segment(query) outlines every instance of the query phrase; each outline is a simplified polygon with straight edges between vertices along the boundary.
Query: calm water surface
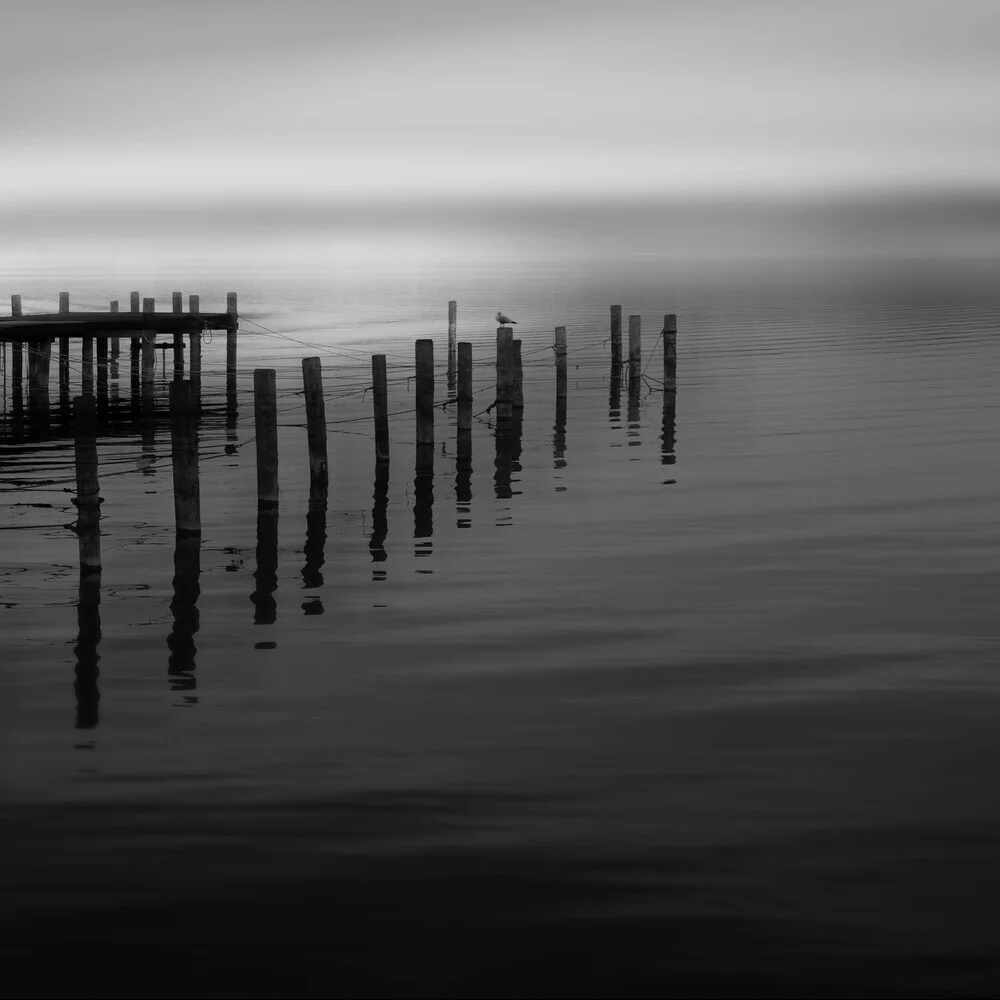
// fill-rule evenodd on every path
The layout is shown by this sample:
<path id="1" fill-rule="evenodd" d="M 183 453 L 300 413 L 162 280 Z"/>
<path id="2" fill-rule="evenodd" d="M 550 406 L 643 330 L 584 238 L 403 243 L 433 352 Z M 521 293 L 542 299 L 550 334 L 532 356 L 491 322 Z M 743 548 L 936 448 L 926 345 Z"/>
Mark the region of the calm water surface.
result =
<path id="1" fill-rule="evenodd" d="M 104 565 L 100 588 L 80 589 L 70 496 L 73 440 L 59 431 L 39 442 L 6 382 L 0 450 L 0 716 L 5 956 L 32 969 L 37 994 L 641 996 L 646 995 L 992 995 L 1000 986 L 1000 798 L 993 787 L 1000 760 L 997 599 L 1000 588 L 998 349 L 1000 298 L 994 260 L 696 259 L 634 256 L 606 247 L 590 256 L 424 260 L 410 252 L 385 275 L 368 266 L 303 273 L 267 251 L 243 272 L 152 264 L 141 290 L 166 306 L 173 288 L 199 292 L 205 312 L 237 288 L 242 312 L 238 414 L 226 413 L 223 336 L 204 346 L 206 413 L 201 426 L 203 535 L 199 549 L 174 542 L 169 426 L 143 432 L 126 417 L 100 438 Z M 413 339 L 433 336 L 443 401 L 447 299 L 459 300 L 459 338 L 473 341 L 477 414 L 493 401 L 495 309 L 517 317 L 525 361 L 525 408 L 519 436 L 498 452 L 490 413 L 474 421 L 471 475 L 457 464 L 454 406 L 437 412 L 433 479 L 413 471 Z M 257 518 L 252 367 L 278 369 L 281 503 L 277 522 Z M 100 308 L 139 283 L 68 259 L 9 278 L 31 312 L 69 286 L 78 308 Z M 323 357 L 331 471 L 329 508 L 310 515 L 300 358 Z M 610 378 L 610 303 L 642 316 L 645 379 L 636 395 Z M 388 354 L 392 454 L 387 478 L 374 466 L 369 357 Z M 679 313 L 677 412 L 664 411 L 660 333 L 664 312 Z M 568 326 L 570 391 L 564 421 L 556 406 L 551 330 Z M 127 346 L 108 397 L 128 409 Z"/>

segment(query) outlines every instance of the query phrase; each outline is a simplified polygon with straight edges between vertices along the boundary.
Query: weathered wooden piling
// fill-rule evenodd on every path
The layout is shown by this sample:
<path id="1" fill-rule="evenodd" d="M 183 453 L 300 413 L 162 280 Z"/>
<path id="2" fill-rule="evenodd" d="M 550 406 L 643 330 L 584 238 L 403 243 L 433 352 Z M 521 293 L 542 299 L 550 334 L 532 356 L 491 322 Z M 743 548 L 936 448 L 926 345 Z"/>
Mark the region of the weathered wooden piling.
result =
<path id="1" fill-rule="evenodd" d="M 449 378 L 453 378 L 458 365 L 457 352 L 457 300 L 450 300 L 448 304 L 448 356 L 447 367 Z"/>
<path id="2" fill-rule="evenodd" d="M 500 326 L 497 331 L 496 380 L 496 411 L 498 424 L 509 422 L 513 414 L 514 368 L 513 331 L 510 327 Z"/>
<path id="3" fill-rule="evenodd" d="M 98 469 L 96 402 L 93 397 L 84 395 L 74 398 L 75 463 L 77 496 L 73 499 L 78 512 L 76 529 L 79 541 L 80 577 L 101 572 L 100 509 L 101 502 Z"/>
<path id="4" fill-rule="evenodd" d="M 11 294 L 11 314 L 12 318 L 18 318 L 22 317 L 22 302 L 20 294 Z"/>
<path id="5" fill-rule="evenodd" d="M 467 430 L 471 431 L 473 398 L 472 379 L 472 345 L 468 342 L 457 343 L 457 425 L 459 431 Z"/>
<path id="6" fill-rule="evenodd" d="M 325 507 L 327 501 L 328 485 L 328 466 L 327 435 L 321 361 L 319 357 L 309 357 L 302 360 L 303 379 L 307 422 L 307 434 L 310 469 L 310 489 L 309 504 L 311 510 Z"/>
<path id="7" fill-rule="evenodd" d="M 183 378 L 184 360 L 184 335 L 180 332 L 173 332 L 173 356 L 174 366 L 173 377 L 175 381 Z M 183 313 L 183 297 L 181 292 L 176 291 L 172 293 L 172 313 L 178 315 Z"/>
<path id="8" fill-rule="evenodd" d="M 613 367 L 620 367 L 622 362 L 622 305 L 611 305 L 610 311 L 611 359 Z"/>
<path id="9" fill-rule="evenodd" d="M 145 393 L 147 385 L 151 389 L 154 377 L 155 367 L 155 359 L 156 333 L 155 329 L 145 329 L 142 336 L 142 381 Z M 155 311 L 155 298 L 143 298 L 142 311 L 144 315 L 152 315 Z"/>
<path id="10" fill-rule="evenodd" d="M 60 314 L 68 314 L 70 310 L 69 307 L 69 292 L 59 292 L 59 306 L 58 310 Z"/>
<path id="11" fill-rule="evenodd" d="M 629 379 L 636 377 L 641 374 L 641 315 L 629 315 Z"/>
<path id="12" fill-rule="evenodd" d="M 277 507 L 279 498 L 278 477 L 278 447 L 276 391 L 276 374 L 274 369 L 254 369 L 254 406 L 257 462 L 258 508 Z"/>
<path id="13" fill-rule="evenodd" d="M 188 381 L 175 381 L 170 384 L 169 393 L 171 428 L 171 445 L 176 533 L 180 536 L 192 536 L 201 534 L 200 501 L 199 442 L 197 421 L 198 413 L 198 401 L 194 386 Z"/>
<path id="14" fill-rule="evenodd" d="M 388 401 L 387 386 L 386 357 L 382 354 L 374 354 L 372 358 L 373 400 L 376 458 L 378 462 L 388 462 L 389 458 Z"/>
<path id="15" fill-rule="evenodd" d="M 677 314 L 665 314 L 663 331 L 664 357 L 664 370 L 663 374 L 664 392 L 669 393 L 676 393 L 677 341 Z"/>
<path id="16" fill-rule="evenodd" d="M 567 398 L 567 348 L 566 329 L 563 325 L 555 328 L 555 345 L 554 349 L 556 365 L 556 392 L 557 398 Z"/>
<path id="17" fill-rule="evenodd" d="M 434 374 L 433 341 L 429 339 L 417 340 L 415 347 L 416 368 L 415 387 L 416 445 L 434 445 Z"/>
<path id="18" fill-rule="evenodd" d="M 238 311 L 237 293 L 230 291 L 227 295 L 227 313 L 231 318 L 231 324 L 227 331 L 227 344 L 226 358 L 227 372 L 235 373 L 237 368 Z"/>
<path id="19" fill-rule="evenodd" d="M 202 333 L 199 329 L 190 334 L 190 378 L 195 387 L 200 402 L 202 354 Z M 189 298 L 189 313 L 193 316 L 198 316 L 200 312 L 200 299 L 199 295 L 191 294 Z"/>
<path id="20" fill-rule="evenodd" d="M 523 371 L 521 353 L 521 340 L 512 340 L 513 377 L 512 394 L 513 409 L 523 409 L 524 404 L 523 395 Z"/>

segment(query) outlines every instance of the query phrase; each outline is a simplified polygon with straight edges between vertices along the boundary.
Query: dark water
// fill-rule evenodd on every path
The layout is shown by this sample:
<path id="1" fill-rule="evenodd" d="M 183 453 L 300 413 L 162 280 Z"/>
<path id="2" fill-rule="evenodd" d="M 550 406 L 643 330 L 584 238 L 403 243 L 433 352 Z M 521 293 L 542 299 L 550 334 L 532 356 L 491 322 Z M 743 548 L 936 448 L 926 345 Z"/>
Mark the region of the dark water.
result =
<path id="1" fill-rule="evenodd" d="M 275 257 L 242 275 L 168 270 L 144 292 L 165 303 L 173 286 L 201 292 L 203 311 L 237 287 L 244 317 L 237 415 L 226 409 L 221 338 L 205 346 L 207 412 L 201 425 L 203 534 L 200 546 L 175 545 L 167 425 L 143 433 L 126 421 L 101 436 L 104 569 L 99 588 L 79 588 L 69 493 L 71 438 L 33 441 L 7 386 L 0 460 L 3 518 L 0 594 L 4 962 L 34 995 L 661 996 L 993 996 L 1000 987 L 1000 822 L 996 599 L 1000 589 L 997 456 L 1000 294 L 989 259 L 737 260 L 627 259 L 605 251 L 593 262 L 428 262 L 409 258 L 387 277 L 369 272 L 290 274 Z M 416 475 L 413 441 L 413 339 L 435 337 L 442 399 L 447 299 L 459 299 L 459 337 L 474 342 L 476 413 L 493 401 L 493 312 L 501 308 L 522 322 L 526 404 L 520 432 L 499 449 L 487 413 L 474 422 L 471 473 L 457 460 L 454 406 L 437 413 L 433 478 Z M 281 501 L 278 519 L 257 518 L 250 370 L 258 364 L 278 369 Z M 326 515 L 310 512 L 299 358 L 324 358 L 332 488 Z M 609 378 L 608 306 L 642 314 L 646 375 L 636 394 Z M 388 354 L 392 459 L 387 478 L 374 464 L 367 356 L 376 349 Z M 659 332 L 666 311 L 679 313 L 677 411 L 664 410 Z M 569 401 L 558 413 L 551 347 L 553 325 L 569 327 Z M 129 290 L 82 269 L 73 300 L 94 307 Z M 26 311 L 69 282 L 24 276 Z M 128 404 L 127 348 L 108 398 Z"/>

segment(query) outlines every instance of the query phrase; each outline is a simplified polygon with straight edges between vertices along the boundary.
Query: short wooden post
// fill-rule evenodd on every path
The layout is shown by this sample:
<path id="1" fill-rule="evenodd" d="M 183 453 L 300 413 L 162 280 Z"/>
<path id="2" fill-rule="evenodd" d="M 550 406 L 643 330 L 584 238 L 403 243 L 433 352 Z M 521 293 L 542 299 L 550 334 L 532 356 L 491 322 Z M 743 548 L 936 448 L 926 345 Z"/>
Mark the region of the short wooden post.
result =
<path id="1" fill-rule="evenodd" d="M 302 360 L 303 377 L 307 424 L 307 434 L 310 469 L 310 492 L 309 503 L 310 509 L 318 509 L 326 506 L 328 489 L 328 464 L 327 435 L 321 361 L 319 357 L 309 357 Z"/>
<path id="2" fill-rule="evenodd" d="M 457 421 L 458 431 L 471 430 L 472 420 L 473 390 L 472 385 L 472 346 L 470 342 L 462 342 L 457 344 Z"/>
<path id="3" fill-rule="evenodd" d="M 142 381 L 145 393 L 147 385 L 151 388 L 154 379 L 155 363 L 155 349 L 157 333 L 150 320 L 149 326 L 144 328 L 142 338 Z M 155 312 L 155 298 L 144 298 L 142 310 L 144 316 L 152 316 Z"/>
<path id="4" fill-rule="evenodd" d="M 677 314 L 665 314 L 664 319 L 663 335 L 664 349 L 664 392 L 676 393 L 677 341 Z"/>
<path id="5" fill-rule="evenodd" d="M 59 314 L 69 314 L 69 292 L 59 292 Z"/>
<path id="6" fill-rule="evenodd" d="M 22 317 L 22 302 L 20 294 L 11 294 L 11 314 L 12 318 L 18 318 Z"/>
<path id="7" fill-rule="evenodd" d="M 429 339 L 417 340 L 415 347 L 416 367 L 415 389 L 416 445 L 434 445 L 434 374 L 433 341 Z"/>
<path id="8" fill-rule="evenodd" d="M 453 377 L 457 367 L 457 300 L 450 300 L 448 304 L 448 353 L 447 370 L 451 379 Z"/>
<path id="9" fill-rule="evenodd" d="M 174 368 L 173 377 L 175 381 L 183 378 L 184 360 L 184 340 L 183 333 L 174 331 L 173 336 L 173 352 Z M 181 292 L 175 291 L 172 295 L 172 313 L 178 315 L 183 313 L 183 297 Z"/>
<path id="10" fill-rule="evenodd" d="M 388 406 L 387 385 L 386 357 L 382 354 L 374 354 L 372 358 L 373 398 L 376 457 L 378 462 L 388 462 L 389 456 Z"/>
<path id="11" fill-rule="evenodd" d="M 74 399 L 76 488 L 78 493 L 74 501 L 78 511 L 77 528 L 81 576 L 101 572 L 100 511 L 100 492 L 98 471 L 96 404 L 92 396 L 79 396 Z"/>
<path id="12" fill-rule="evenodd" d="M 130 313 L 140 313 L 140 293 L 137 291 L 130 291 Z"/>
<path id="13" fill-rule="evenodd" d="M 120 354 L 120 337 L 116 335 L 110 338 L 111 341 L 110 348 L 111 346 L 110 355 L 113 360 L 117 361 Z M 118 300 L 111 300 L 110 305 L 110 313 L 116 315 L 119 313 L 119 304 Z M 117 370 L 115 374 L 117 378 Z"/>
<path id="14" fill-rule="evenodd" d="M 197 422 L 197 396 L 190 381 L 173 381 L 169 388 L 173 484 L 176 534 L 180 536 L 200 535 L 201 531 L 200 500 L 199 446 Z"/>
<path id="15" fill-rule="evenodd" d="M 523 397 L 523 372 L 521 354 L 521 340 L 512 340 L 513 376 L 512 397 L 513 409 L 523 409 L 524 404 Z"/>
<path id="16" fill-rule="evenodd" d="M 629 315 L 629 373 L 630 379 L 638 376 L 641 372 L 641 316 L 635 315 Z"/>
<path id="17" fill-rule="evenodd" d="M 172 294 L 172 314 L 183 314 L 183 294 L 179 291 L 174 291 Z"/>
<path id="18" fill-rule="evenodd" d="M 513 414 L 513 398 L 514 376 L 513 353 L 513 330 L 509 327 L 500 326 L 497 330 L 496 391 L 496 410 L 498 424 L 509 422 Z"/>
<path id="19" fill-rule="evenodd" d="M 227 372 L 236 372 L 237 366 L 237 351 L 238 319 L 237 296 L 236 292 L 229 292 L 227 296 L 227 312 L 230 318 L 230 325 L 227 330 Z"/>
<path id="20" fill-rule="evenodd" d="M 258 508 L 277 507 L 279 498 L 278 479 L 278 452 L 276 386 L 276 374 L 274 369 L 254 369 L 254 404 L 257 462 Z"/>
<path id="21" fill-rule="evenodd" d="M 82 339 L 81 355 L 82 359 L 82 392 L 84 396 L 89 396 L 93 395 L 94 389 L 94 336 L 84 336 Z"/>
<path id="22" fill-rule="evenodd" d="M 620 367 L 622 360 L 622 305 L 611 305 L 610 329 L 611 337 L 611 359 L 613 367 Z"/>
<path id="23" fill-rule="evenodd" d="M 200 402 L 201 380 L 202 344 L 202 332 L 199 328 L 190 334 L 190 378 L 195 387 L 196 393 Z M 189 295 L 189 313 L 193 316 L 200 316 L 200 299 L 198 295 Z"/>
<path id="24" fill-rule="evenodd" d="M 555 347 L 554 351 L 556 364 L 556 398 L 567 398 L 567 348 L 566 329 L 563 325 L 555 328 Z"/>

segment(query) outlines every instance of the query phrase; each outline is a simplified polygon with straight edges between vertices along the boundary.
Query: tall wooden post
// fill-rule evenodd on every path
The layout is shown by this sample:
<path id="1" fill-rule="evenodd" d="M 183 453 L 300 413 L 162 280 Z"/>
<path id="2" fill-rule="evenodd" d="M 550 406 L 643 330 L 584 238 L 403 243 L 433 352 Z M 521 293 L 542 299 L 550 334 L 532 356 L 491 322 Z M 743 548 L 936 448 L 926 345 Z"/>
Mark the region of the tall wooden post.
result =
<path id="1" fill-rule="evenodd" d="M 513 332 L 511 328 L 502 326 L 497 329 L 496 395 L 496 408 L 498 424 L 509 422 L 513 414 L 513 388 L 514 384 L 513 345 Z"/>
<path id="2" fill-rule="evenodd" d="M 234 291 L 227 294 L 227 310 L 230 320 L 230 324 L 227 330 L 227 352 L 226 356 L 227 374 L 231 372 L 235 374 L 237 367 L 238 308 L 237 301 L 237 295 Z"/>
<path id="3" fill-rule="evenodd" d="M 641 316 L 635 315 L 629 315 L 629 378 L 634 378 L 641 374 Z"/>
<path id="4" fill-rule="evenodd" d="M 173 356 L 174 364 L 173 377 L 175 381 L 183 378 L 184 362 L 184 338 L 182 332 L 173 332 Z M 181 292 L 174 291 L 172 295 L 172 314 L 178 315 L 183 313 L 183 297 Z"/>
<path id="5" fill-rule="evenodd" d="M 69 292 L 59 292 L 59 314 L 69 314 Z"/>
<path id="6" fill-rule="evenodd" d="M 663 335 L 664 349 L 664 392 L 671 393 L 676 393 L 677 341 L 677 314 L 665 314 L 664 319 Z"/>
<path id="7" fill-rule="evenodd" d="M 434 444 L 434 374 L 433 341 L 429 339 L 417 340 L 415 348 L 416 366 L 415 390 L 416 442 L 417 446 Z"/>
<path id="8" fill-rule="evenodd" d="M 189 381 L 173 381 L 169 388 L 173 484 L 176 533 L 180 536 L 192 536 L 201 534 L 200 497 L 199 445 L 197 422 L 198 404 L 194 388 Z"/>
<path id="9" fill-rule="evenodd" d="M 523 395 L 523 372 L 521 354 L 521 341 L 512 339 L 513 378 L 512 393 L 512 401 L 514 409 L 523 409 L 524 404 Z"/>
<path id="10" fill-rule="evenodd" d="M 276 392 L 276 375 L 274 369 L 254 369 L 254 395 L 258 496 L 258 508 L 277 507 L 279 498 L 278 477 L 278 448 Z"/>
<path id="11" fill-rule="evenodd" d="M 449 382 L 454 379 L 457 366 L 457 300 L 450 300 L 448 304 L 448 352 L 447 369 Z"/>
<path id="12" fill-rule="evenodd" d="M 96 404 L 92 396 L 79 396 L 74 399 L 75 437 L 75 458 L 77 495 L 74 501 L 78 511 L 77 528 L 79 543 L 80 573 L 84 576 L 101 571 L 100 510 L 101 503 L 98 470 Z"/>
<path id="13" fill-rule="evenodd" d="M 200 408 L 202 351 L 202 333 L 201 329 L 195 329 L 190 336 L 190 379 L 195 388 Z M 189 313 L 193 316 L 200 316 L 200 297 L 196 295 L 189 295 Z"/>
<path id="14" fill-rule="evenodd" d="M 327 435 L 321 361 L 319 357 L 309 357 L 302 360 L 302 364 L 307 423 L 307 433 L 310 469 L 310 494 L 309 503 L 310 509 L 319 509 L 326 506 L 328 489 L 328 466 Z"/>
<path id="15" fill-rule="evenodd" d="M 611 341 L 611 358 L 613 367 L 620 367 L 622 360 L 622 305 L 611 305 L 611 321 L 610 325 Z"/>
<path id="16" fill-rule="evenodd" d="M 555 346 L 556 376 L 556 392 L 557 398 L 567 398 L 567 348 L 566 329 L 563 325 L 555 328 Z"/>
<path id="17" fill-rule="evenodd" d="M 22 317 L 22 300 L 20 294 L 11 294 L 11 314 L 12 318 L 18 318 Z"/>
<path id="18" fill-rule="evenodd" d="M 111 343 L 110 357 L 116 362 L 120 354 L 120 339 L 117 335 L 110 338 Z M 118 300 L 111 300 L 109 309 L 111 313 L 117 315 L 119 312 L 119 304 Z M 117 377 L 117 370 L 114 375 Z"/>
<path id="19" fill-rule="evenodd" d="M 473 398 L 472 379 L 472 345 L 468 342 L 457 343 L 457 425 L 459 431 L 467 430 L 471 432 Z"/>
<path id="20" fill-rule="evenodd" d="M 389 440 L 386 358 L 383 354 L 372 355 L 373 400 L 376 458 L 377 462 L 389 462 Z"/>

